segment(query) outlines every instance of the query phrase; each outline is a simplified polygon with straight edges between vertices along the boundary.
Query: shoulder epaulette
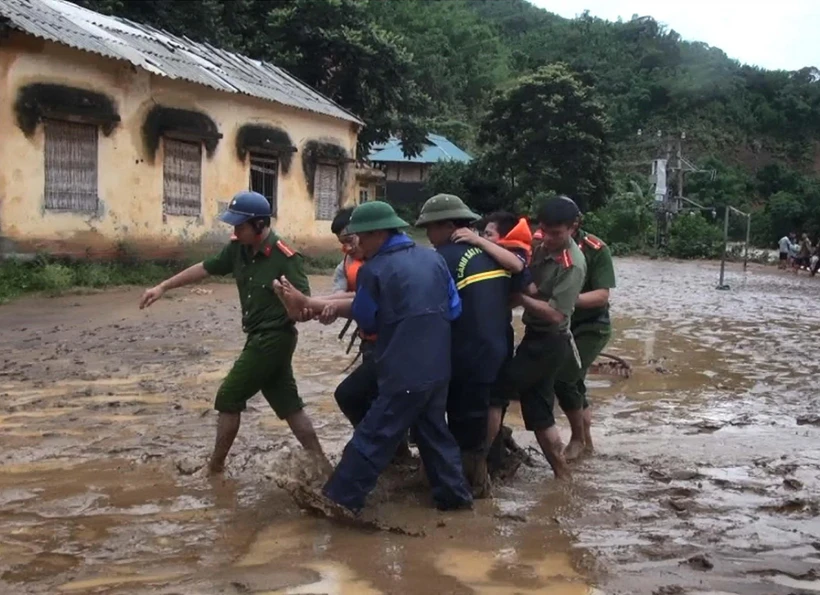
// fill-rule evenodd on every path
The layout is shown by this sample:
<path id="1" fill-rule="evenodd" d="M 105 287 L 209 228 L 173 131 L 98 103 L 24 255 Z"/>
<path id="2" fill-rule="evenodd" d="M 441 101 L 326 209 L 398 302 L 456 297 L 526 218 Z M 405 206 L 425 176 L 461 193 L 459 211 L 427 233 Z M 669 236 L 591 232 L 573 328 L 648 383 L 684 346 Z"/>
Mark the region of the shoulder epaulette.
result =
<path id="1" fill-rule="evenodd" d="M 574 263 L 573 262 L 571 254 L 568 249 L 564 249 L 557 260 L 562 267 L 566 269 L 572 267 Z"/>
<path id="2" fill-rule="evenodd" d="M 593 235 L 588 234 L 583 238 L 583 243 L 589 246 L 595 250 L 599 250 L 604 247 L 604 243 L 600 239 Z"/>
<path id="3" fill-rule="evenodd" d="M 298 253 L 292 249 L 280 239 L 276 243 L 277 248 L 287 257 L 290 258 L 296 255 Z"/>

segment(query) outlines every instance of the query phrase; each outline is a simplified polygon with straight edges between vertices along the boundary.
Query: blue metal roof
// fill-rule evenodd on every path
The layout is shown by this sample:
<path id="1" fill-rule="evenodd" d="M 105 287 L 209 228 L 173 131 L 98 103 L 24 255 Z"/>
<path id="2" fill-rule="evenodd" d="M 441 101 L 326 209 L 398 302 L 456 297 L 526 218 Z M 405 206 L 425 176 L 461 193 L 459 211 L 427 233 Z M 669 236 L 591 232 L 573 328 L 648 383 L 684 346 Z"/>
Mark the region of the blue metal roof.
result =
<path id="1" fill-rule="evenodd" d="M 36 37 L 117 60 L 123 60 L 159 76 L 187 81 L 227 92 L 247 95 L 363 125 L 361 120 L 331 100 L 276 66 L 169 33 L 124 19 L 102 15 L 62 0 L 0 0 L 0 22 Z"/>
<path id="2" fill-rule="evenodd" d="M 426 137 L 428 141 L 420 155 L 408 158 L 402 153 L 401 142 L 398 138 L 391 138 L 387 143 L 373 148 L 370 153 L 368 160 L 372 162 L 395 162 L 418 163 L 437 163 L 443 161 L 456 161 L 466 163 L 471 161 L 472 157 L 443 136 L 430 134 Z"/>

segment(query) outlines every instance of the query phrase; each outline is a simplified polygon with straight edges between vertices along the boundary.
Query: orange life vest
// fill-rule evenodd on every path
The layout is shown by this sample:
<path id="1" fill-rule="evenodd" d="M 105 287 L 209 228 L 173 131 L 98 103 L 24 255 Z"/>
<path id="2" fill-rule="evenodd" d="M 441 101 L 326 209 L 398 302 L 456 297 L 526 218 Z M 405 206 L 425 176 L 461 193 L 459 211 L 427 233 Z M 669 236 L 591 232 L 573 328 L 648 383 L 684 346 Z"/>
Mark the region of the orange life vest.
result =
<path id="1" fill-rule="evenodd" d="M 514 228 L 501 239 L 498 242 L 499 245 L 509 249 L 520 249 L 526 251 L 527 265 L 531 261 L 533 236 L 526 218 L 521 218 Z"/>
<path id="2" fill-rule="evenodd" d="M 347 283 L 347 290 L 350 292 L 356 292 L 356 282 L 358 273 L 365 261 L 352 258 L 347 254 L 344 259 L 344 270 Z M 360 330 L 359 331 L 359 336 L 364 341 L 376 341 L 376 335 L 367 335 Z"/>

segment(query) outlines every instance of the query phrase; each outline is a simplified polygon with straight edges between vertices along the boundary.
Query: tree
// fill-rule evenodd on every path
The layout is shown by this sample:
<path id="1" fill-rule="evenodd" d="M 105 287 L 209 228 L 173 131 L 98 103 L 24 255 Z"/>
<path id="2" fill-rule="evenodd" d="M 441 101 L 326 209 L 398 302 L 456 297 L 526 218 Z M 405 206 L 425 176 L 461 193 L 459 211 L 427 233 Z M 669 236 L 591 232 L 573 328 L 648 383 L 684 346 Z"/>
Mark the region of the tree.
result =
<path id="1" fill-rule="evenodd" d="M 419 122 L 429 114 L 429 98 L 419 90 L 412 56 L 403 45 L 401 36 L 378 25 L 371 14 L 367 0 L 279 0 L 275 3 L 264 0 L 205 0 L 195 3 L 177 0 L 79 0 L 80 4 L 90 9 L 131 19 L 200 41 L 206 41 L 280 66 L 356 115 L 366 123 L 359 137 L 359 154 L 363 156 L 374 142 L 386 141 L 393 134 L 402 137 L 404 152 L 411 156 L 421 151 L 427 133 Z"/>
<path id="2" fill-rule="evenodd" d="M 268 13 L 263 42 L 257 48 L 257 54 L 278 64 L 363 119 L 366 125 L 359 136 L 359 153 L 364 156 L 373 143 L 386 141 L 394 133 L 401 138 L 405 154 L 412 156 L 421 152 L 427 134 L 417 120 L 427 113 L 428 98 L 419 89 L 413 76 L 414 65 L 411 54 L 403 47 L 400 36 L 377 25 L 369 12 L 366 0 L 291 0 L 284 4 L 276 4 Z"/>
<path id="3" fill-rule="evenodd" d="M 613 188 L 610 176 L 611 152 L 606 138 L 607 126 L 602 107 L 595 99 L 591 88 L 585 85 L 564 64 L 554 64 L 540 69 L 534 74 L 520 78 L 515 85 L 494 100 L 480 128 L 479 141 L 487 146 L 491 161 L 510 179 L 514 194 L 528 191 L 564 193 L 577 200 L 583 210 L 600 206 Z"/>
<path id="4" fill-rule="evenodd" d="M 770 221 L 771 231 L 777 239 L 792 231 L 800 229 L 804 219 L 805 207 L 802 201 L 794 195 L 784 191 L 780 191 L 773 195 L 768 202 L 766 210 Z"/>

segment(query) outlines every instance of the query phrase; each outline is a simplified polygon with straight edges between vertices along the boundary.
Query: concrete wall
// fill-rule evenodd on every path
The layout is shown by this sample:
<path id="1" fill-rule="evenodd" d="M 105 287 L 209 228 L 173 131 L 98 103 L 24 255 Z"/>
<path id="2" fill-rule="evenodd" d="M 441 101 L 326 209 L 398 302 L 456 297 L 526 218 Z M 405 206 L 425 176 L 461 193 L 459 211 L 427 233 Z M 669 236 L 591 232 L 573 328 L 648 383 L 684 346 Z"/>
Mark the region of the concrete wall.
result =
<path id="1" fill-rule="evenodd" d="M 309 139 L 337 143 L 355 155 L 357 129 L 349 122 L 252 98 L 160 77 L 127 64 L 16 33 L 0 43 L 0 238 L 20 251 L 46 250 L 51 252 L 105 254 L 122 241 L 142 252 L 174 251 L 185 244 L 211 240 L 225 241 L 231 229 L 215 220 L 221 205 L 239 190 L 248 188 L 249 163 L 238 160 L 235 148 L 235 134 L 242 124 L 255 123 L 277 126 L 287 131 L 300 152 L 294 153 L 288 174 L 279 170 L 277 231 L 299 244 L 329 235 L 330 221 L 315 221 L 315 205 L 308 192 L 301 159 L 301 148 Z M 44 128 L 40 124 L 32 137 L 26 137 L 18 126 L 13 108 L 18 88 L 36 82 L 60 84 L 104 93 L 115 101 L 121 121 L 110 136 L 98 135 L 98 187 L 100 207 L 96 215 L 49 211 L 44 208 Z M 141 128 L 146 114 L 155 103 L 177 108 L 198 110 L 212 117 L 223 136 L 211 158 L 203 151 L 201 217 L 163 216 L 163 143 L 152 161 L 144 149 Z M 348 164 L 342 203 L 355 202 L 358 198 L 353 166 Z"/>

